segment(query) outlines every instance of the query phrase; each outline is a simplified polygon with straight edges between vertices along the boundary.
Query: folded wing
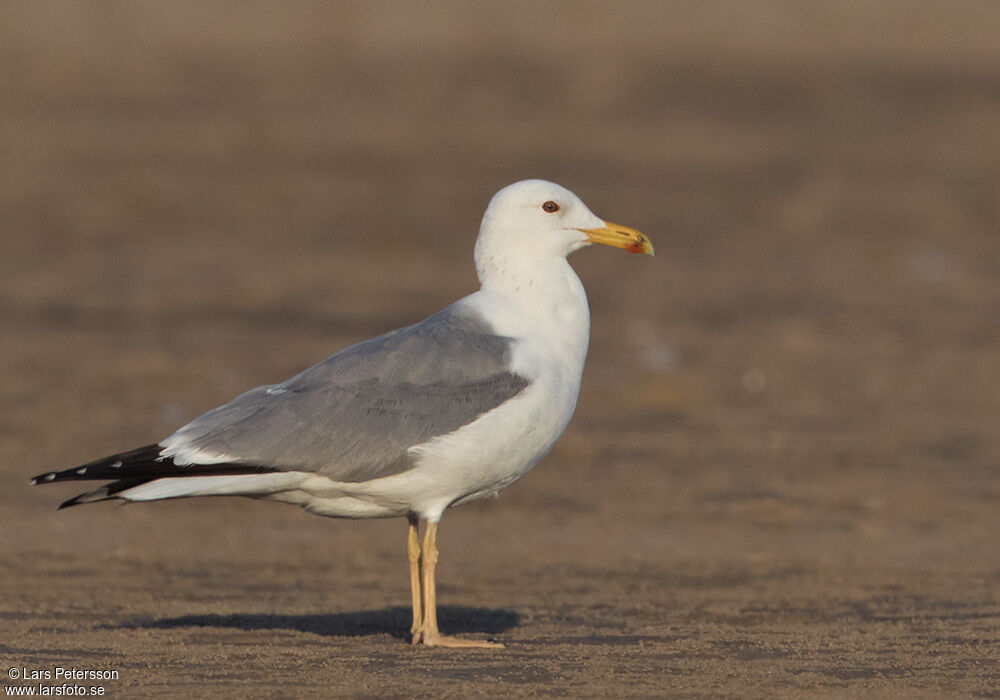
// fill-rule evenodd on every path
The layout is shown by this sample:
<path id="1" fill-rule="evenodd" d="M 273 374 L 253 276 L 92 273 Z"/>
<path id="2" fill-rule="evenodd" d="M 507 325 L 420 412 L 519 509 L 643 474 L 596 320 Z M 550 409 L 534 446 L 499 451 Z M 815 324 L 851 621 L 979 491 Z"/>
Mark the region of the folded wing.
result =
<path id="1" fill-rule="evenodd" d="M 38 483 L 71 479 L 116 479 L 115 483 L 63 505 L 107 498 L 137 485 L 161 478 L 295 471 L 318 473 L 336 481 L 359 482 L 400 473 L 413 467 L 408 450 L 437 436 L 453 432 L 520 393 L 530 382 L 510 369 L 513 339 L 496 335 L 484 320 L 459 302 L 420 322 L 349 347 L 281 384 L 258 387 L 203 415 L 159 443 L 77 467 L 36 477 Z"/>

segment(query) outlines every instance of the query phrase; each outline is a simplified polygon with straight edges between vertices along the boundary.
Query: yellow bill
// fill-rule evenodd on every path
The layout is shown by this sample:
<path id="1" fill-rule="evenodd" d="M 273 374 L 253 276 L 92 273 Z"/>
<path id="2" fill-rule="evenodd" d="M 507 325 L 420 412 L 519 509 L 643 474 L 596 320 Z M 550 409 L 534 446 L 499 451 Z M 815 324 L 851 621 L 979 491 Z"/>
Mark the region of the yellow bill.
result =
<path id="1" fill-rule="evenodd" d="M 605 222 L 604 228 L 578 229 L 586 234 L 590 243 L 597 243 L 621 248 L 631 253 L 654 255 L 654 249 L 648 237 L 644 234 L 632 228 L 609 222 Z"/>

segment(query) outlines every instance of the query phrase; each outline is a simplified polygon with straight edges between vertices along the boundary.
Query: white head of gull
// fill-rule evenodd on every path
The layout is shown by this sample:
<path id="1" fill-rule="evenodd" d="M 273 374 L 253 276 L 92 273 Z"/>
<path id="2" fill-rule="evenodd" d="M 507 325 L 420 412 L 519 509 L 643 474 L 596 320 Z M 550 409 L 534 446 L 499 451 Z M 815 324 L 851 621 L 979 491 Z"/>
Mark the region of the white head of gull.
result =
<path id="1" fill-rule="evenodd" d="M 112 499 L 134 502 L 211 495 L 250 496 L 295 504 L 319 515 L 354 518 L 407 517 L 407 544 L 413 609 L 412 640 L 415 645 L 497 647 L 499 643 L 443 636 L 437 627 L 435 574 L 437 525 L 446 508 L 495 494 L 524 474 L 550 450 L 567 425 L 576 404 L 589 335 L 589 311 L 583 286 L 566 259 L 570 253 L 595 242 L 637 253 L 654 254 L 648 238 L 635 230 L 599 219 L 571 191 L 545 180 L 526 180 L 501 189 L 489 202 L 475 247 L 475 262 L 481 289 L 420 322 L 350 346 L 280 384 L 258 387 L 191 421 L 160 442 L 61 471 L 38 475 L 31 483 L 100 479 L 111 482 L 66 501 L 61 507 Z M 425 523 L 422 542 L 418 532 L 421 518 Z"/>

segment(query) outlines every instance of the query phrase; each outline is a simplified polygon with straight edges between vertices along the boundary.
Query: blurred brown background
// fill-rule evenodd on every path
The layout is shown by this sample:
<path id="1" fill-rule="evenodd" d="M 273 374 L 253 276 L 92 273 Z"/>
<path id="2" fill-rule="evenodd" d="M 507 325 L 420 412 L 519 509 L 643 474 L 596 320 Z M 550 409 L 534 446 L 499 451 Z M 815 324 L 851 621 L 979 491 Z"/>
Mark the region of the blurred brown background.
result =
<path id="1" fill-rule="evenodd" d="M 0 5 L 0 657 L 7 666 L 117 668 L 109 695 L 671 695 L 997 696 L 1000 572 L 1000 7 L 995 2 L 784 2 L 460 3 L 25 2 Z M 598 215 L 644 230 L 657 246 L 654 260 L 589 248 L 572 259 L 592 299 L 592 343 L 577 415 L 551 456 L 497 500 L 449 511 L 442 524 L 442 625 L 446 631 L 499 638 L 510 646 L 502 653 L 416 651 L 402 641 L 408 622 L 402 521 L 331 521 L 278 505 L 232 499 L 53 510 L 75 487 L 28 488 L 28 476 L 160 439 L 187 420 L 252 386 L 280 380 L 351 342 L 417 320 L 476 288 L 471 256 L 479 218 L 493 191 L 525 177 L 551 178 L 575 190 Z"/>

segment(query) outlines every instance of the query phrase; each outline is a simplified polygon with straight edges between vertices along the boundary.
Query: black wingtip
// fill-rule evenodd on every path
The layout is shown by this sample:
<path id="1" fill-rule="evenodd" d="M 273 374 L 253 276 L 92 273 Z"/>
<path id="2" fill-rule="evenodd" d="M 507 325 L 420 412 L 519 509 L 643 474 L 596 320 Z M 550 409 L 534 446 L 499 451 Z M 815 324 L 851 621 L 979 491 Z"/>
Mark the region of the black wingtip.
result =
<path id="1" fill-rule="evenodd" d="M 142 472 L 144 476 L 153 476 L 167 464 L 160 455 L 162 448 L 157 444 L 151 444 L 125 452 L 119 453 L 78 466 L 58 471 L 47 472 L 34 476 L 28 483 L 35 485 L 56 481 L 77 480 L 93 480 L 116 479 L 126 476 L 137 476 L 137 471 Z M 172 466 L 172 460 L 168 463 Z"/>
<path id="2" fill-rule="evenodd" d="M 62 509 L 93 502 L 121 499 L 120 493 L 137 486 L 157 479 L 181 476 L 213 476 L 235 474 L 254 474 L 276 472 L 277 468 L 235 463 L 217 463 L 176 466 L 171 457 L 161 457 L 162 448 L 156 443 L 127 452 L 120 453 L 76 467 L 55 472 L 47 472 L 36 476 L 28 481 L 33 485 L 57 481 L 100 480 L 113 480 L 108 484 L 81 494 L 62 503 L 57 509 Z"/>
<path id="3" fill-rule="evenodd" d="M 131 483 L 123 484 L 123 482 L 117 482 L 78 495 L 64 502 L 57 508 L 58 510 L 87 503 L 109 500 L 114 500 L 118 491 L 134 484 Z"/>
<path id="4" fill-rule="evenodd" d="M 84 493 L 86 494 L 81 494 L 62 503 L 58 506 L 57 510 L 61 510 L 67 508 L 79 505 L 88 502 L 85 498 L 90 493 Z"/>
<path id="5" fill-rule="evenodd" d="M 232 474 L 250 474 L 274 472 L 277 468 L 232 462 L 176 465 L 171 457 L 162 455 L 163 448 L 157 444 L 151 444 L 143 447 L 109 456 L 89 463 L 63 470 L 43 473 L 33 477 L 29 483 L 36 484 L 67 481 L 94 480 L 104 480 L 127 481 L 132 485 L 159 478 L 178 476 L 210 476 Z"/>

